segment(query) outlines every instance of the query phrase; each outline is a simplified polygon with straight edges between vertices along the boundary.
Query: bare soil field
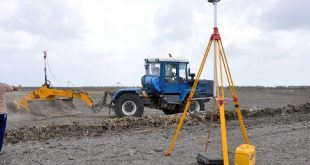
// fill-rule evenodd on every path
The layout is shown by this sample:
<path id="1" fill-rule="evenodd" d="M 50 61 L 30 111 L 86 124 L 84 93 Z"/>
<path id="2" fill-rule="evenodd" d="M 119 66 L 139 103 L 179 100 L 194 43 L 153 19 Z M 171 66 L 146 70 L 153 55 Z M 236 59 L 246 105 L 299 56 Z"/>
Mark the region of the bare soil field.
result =
<path id="1" fill-rule="evenodd" d="M 98 113 L 92 113 L 82 101 L 74 100 L 76 109 L 54 109 L 46 107 L 41 107 L 42 111 L 36 112 L 17 112 L 12 106 L 12 102 L 26 94 L 26 91 L 7 94 L 8 116 L 8 122 L 4 149 L 5 153 L 0 158 L 0 164 L 197 164 L 196 157 L 198 152 L 203 153 L 207 138 L 210 119 L 210 103 L 206 103 L 206 112 L 195 114 L 189 114 L 171 157 L 164 156 L 173 136 L 180 114 L 166 116 L 159 110 L 146 108 L 142 118 L 127 118 L 117 119 L 112 109 L 110 115 L 107 107 Z M 282 88 L 241 88 L 237 89 L 250 141 L 257 147 L 257 164 L 310 164 L 310 88 L 306 87 Z M 233 162 L 234 148 L 242 143 L 241 131 L 232 108 L 228 104 L 226 114 L 230 162 Z M 218 117 L 216 113 L 207 154 L 209 158 L 221 158 L 221 143 Z M 89 91 L 95 102 L 103 96 L 103 89 Z"/>

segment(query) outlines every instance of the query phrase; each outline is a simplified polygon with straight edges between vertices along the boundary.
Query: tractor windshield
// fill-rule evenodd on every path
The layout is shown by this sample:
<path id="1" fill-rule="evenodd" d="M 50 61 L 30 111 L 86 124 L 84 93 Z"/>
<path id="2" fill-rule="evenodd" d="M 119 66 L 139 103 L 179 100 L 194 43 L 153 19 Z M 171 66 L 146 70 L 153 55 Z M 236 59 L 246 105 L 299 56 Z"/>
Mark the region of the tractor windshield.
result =
<path id="1" fill-rule="evenodd" d="M 185 63 L 180 63 L 179 66 L 179 81 L 180 83 L 184 83 L 187 82 L 187 64 Z"/>
<path id="2" fill-rule="evenodd" d="M 160 76 L 160 64 L 158 63 L 149 63 L 145 65 L 146 67 L 146 75 Z"/>

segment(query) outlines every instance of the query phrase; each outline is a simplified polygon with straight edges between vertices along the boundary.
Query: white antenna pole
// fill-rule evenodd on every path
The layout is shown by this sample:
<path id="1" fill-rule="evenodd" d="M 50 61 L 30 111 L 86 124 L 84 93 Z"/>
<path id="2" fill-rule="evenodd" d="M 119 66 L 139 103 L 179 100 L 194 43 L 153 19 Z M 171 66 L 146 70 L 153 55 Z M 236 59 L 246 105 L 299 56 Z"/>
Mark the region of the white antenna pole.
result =
<path id="1" fill-rule="evenodd" d="M 214 10 L 214 28 L 217 27 L 217 2 L 215 1 L 213 2 Z M 216 73 L 217 75 L 216 70 L 216 65 L 214 62 L 214 81 L 213 88 L 214 98 L 218 97 L 215 95 L 217 94 L 216 91 Z M 216 58 L 216 54 L 217 54 L 216 50 L 218 49 L 214 48 L 214 58 Z"/>
<path id="2" fill-rule="evenodd" d="M 217 2 L 213 2 L 214 8 L 214 27 L 217 27 Z"/>

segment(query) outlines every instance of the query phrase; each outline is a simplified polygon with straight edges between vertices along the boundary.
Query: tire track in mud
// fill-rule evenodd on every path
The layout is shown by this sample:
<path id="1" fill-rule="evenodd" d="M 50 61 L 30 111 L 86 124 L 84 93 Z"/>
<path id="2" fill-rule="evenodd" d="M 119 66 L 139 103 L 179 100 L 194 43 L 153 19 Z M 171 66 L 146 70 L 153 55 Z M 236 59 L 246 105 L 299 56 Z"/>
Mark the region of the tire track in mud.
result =
<path id="1" fill-rule="evenodd" d="M 67 124 L 59 124 L 55 123 L 45 126 L 35 126 L 31 127 L 25 126 L 20 128 L 14 129 L 7 129 L 5 139 L 6 143 L 12 143 L 25 142 L 31 140 L 44 140 L 61 137 L 94 137 L 99 136 L 109 131 L 116 131 L 120 132 L 125 130 L 139 128 L 163 128 L 176 127 L 182 114 L 174 114 L 176 115 L 154 116 L 146 116 L 139 118 L 131 117 L 119 118 L 115 118 L 105 119 L 100 122 L 88 124 L 81 124 L 77 121 Z M 267 108 L 259 110 L 242 110 L 243 117 L 247 119 L 255 118 L 260 117 L 269 117 L 281 115 L 282 116 L 294 116 L 298 120 L 305 120 L 301 117 L 306 113 L 310 113 L 310 103 L 299 105 L 288 105 L 283 107 L 277 108 Z M 203 123 L 206 124 L 210 122 L 211 112 L 200 112 L 202 113 L 188 114 L 184 122 L 185 125 L 198 125 Z M 233 111 L 226 111 L 225 115 L 227 120 L 236 120 L 238 115 Z M 218 122 L 219 118 L 219 114 L 218 112 L 214 114 L 214 121 Z"/>

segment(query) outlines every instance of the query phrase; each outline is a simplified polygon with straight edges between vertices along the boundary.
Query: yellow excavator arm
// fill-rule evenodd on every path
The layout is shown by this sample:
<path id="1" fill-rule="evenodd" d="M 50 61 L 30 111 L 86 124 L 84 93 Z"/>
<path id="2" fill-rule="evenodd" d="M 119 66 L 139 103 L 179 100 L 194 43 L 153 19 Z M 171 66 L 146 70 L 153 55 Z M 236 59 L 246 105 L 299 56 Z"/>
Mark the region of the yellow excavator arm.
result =
<path id="1" fill-rule="evenodd" d="M 81 91 L 76 91 L 69 89 L 58 89 L 50 88 L 46 85 L 43 85 L 43 86 L 33 91 L 29 92 L 29 94 L 23 97 L 21 100 L 17 101 L 18 110 L 21 107 L 28 111 L 29 111 L 30 108 L 29 107 L 28 101 L 37 100 L 53 100 L 57 97 L 73 98 L 80 99 L 86 103 L 89 108 L 93 108 L 94 105 L 92 100 L 89 96 L 87 92 Z"/>

